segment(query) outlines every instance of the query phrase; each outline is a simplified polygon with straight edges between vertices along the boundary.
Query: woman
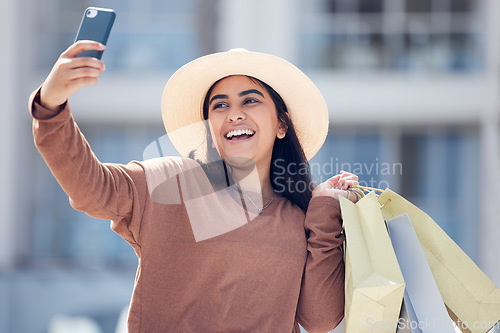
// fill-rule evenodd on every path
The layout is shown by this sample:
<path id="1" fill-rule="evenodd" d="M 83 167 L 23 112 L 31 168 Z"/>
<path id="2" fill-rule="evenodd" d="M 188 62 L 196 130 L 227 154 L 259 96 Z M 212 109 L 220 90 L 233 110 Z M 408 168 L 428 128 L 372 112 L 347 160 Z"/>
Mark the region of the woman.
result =
<path id="1" fill-rule="evenodd" d="M 312 82 L 296 67 L 278 57 L 241 50 L 219 53 L 197 59 L 180 68 L 169 80 L 165 88 L 162 104 L 163 117 L 169 138 L 183 157 L 163 157 L 124 165 L 99 163 L 72 118 L 67 101 L 71 94 L 83 86 L 95 85 L 105 66 L 99 59 L 75 57 L 85 50 L 104 50 L 103 44 L 80 40 L 62 54 L 44 83 L 31 97 L 30 104 L 36 145 L 56 178 L 68 195 L 72 206 L 95 217 L 111 220 L 111 227 L 131 245 L 140 259 L 128 319 L 128 332 L 299 332 L 299 323 L 309 332 L 327 332 L 342 320 L 344 303 L 344 271 L 341 246 L 343 239 L 338 196 L 356 200 L 346 188 L 357 183 L 357 176 L 347 173 L 337 175 L 312 189 L 307 162 L 321 147 L 328 129 L 328 113 L 323 98 Z"/>

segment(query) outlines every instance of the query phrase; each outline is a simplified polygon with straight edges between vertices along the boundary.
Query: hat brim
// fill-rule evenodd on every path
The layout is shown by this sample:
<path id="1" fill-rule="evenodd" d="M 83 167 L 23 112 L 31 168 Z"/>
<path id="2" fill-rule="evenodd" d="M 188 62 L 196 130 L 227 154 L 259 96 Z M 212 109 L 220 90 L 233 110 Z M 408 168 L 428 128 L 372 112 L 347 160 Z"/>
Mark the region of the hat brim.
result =
<path id="1" fill-rule="evenodd" d="M 179 153 L 183 156 L 188 156 L 191 151 L 201 149 L 206 140 L 206 128 L 202 114 L 203 102 L 208 89 L 218 80 L 231 75 L 244 75 L 256 78 L 271 86 L 283 99 L 287 107 L 292 122 L 308 161 L 319 151 L 327 136 L 329 125 L 329 115 L 324 98 L 313 82 L 300 70 L 292 64 L 282 58 L 262 53 L 245 51 L 231 51 L 212 54 L 201 57 L 186 64 L 174 73 L 165 86 L 162 98 L 162 115 L 165 128 L 170 140 Z"/>

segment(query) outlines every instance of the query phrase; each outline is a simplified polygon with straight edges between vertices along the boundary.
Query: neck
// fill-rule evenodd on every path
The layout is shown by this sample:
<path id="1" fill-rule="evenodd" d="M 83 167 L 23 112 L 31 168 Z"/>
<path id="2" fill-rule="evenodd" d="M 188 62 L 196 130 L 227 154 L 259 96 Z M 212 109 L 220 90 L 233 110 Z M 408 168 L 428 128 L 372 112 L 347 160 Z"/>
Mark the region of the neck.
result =
<path id="1" fill-rule="evenodd" d="M 233 173 L 233 178 L 236 183 L 241 190 L 249 192 L 261 193 L 264 196 L 272 197 L 275 195 L 271 184 L 270 175 L 270 170 L 269 166 L 259 167 L 252 163 L 251 165 L 237 166 L 232 165 Z"/>

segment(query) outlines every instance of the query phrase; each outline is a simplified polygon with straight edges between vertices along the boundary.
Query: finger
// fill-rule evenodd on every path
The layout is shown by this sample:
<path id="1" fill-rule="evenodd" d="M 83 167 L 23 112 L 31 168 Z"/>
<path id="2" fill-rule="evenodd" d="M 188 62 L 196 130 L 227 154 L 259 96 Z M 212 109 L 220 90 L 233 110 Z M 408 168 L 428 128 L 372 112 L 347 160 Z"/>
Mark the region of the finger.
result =
<path id="1" fill-rule="evenodd" d="M 341 171 L 341 178 L 346 178 L 359 179 L 359 177 L 358 176 L 354 174 L 349 172 Z"/>
<path id="2" fill-rule="evenodd" d="M 99 42 L 87 40 L 81 40 L 83 41 L 78 41 L 70 46 L 65 52 L 63 52 L 62 56 L 70 58 L 73 58 L 77 56 L 84 51 L 88 50 L 92 50 L 103 51 L 105 48 L 105 46 Z"/>
<path id="3" fill-rule="evenodd" d="M 336 185 L 337 186 L 339 180 L 341 176 L 340 175 L 336 175 L 332 177 L 327 180 L 327 181 L 333 189 Z"/>
<path id="4" fill-rule="evenodd" d="M 60 59 L 57 66 L 62 70 L 72 70 L 80 68 L 92 68 L 100 70 L 105 70 L 105 66 L 103 62 L 95 58 L 87 57 L 80 58 L 66 58 Z"/>
<path id="5" fill-rule="evenodd" d="M 71 81 L 70 84 L 70 89 L 73 91 L 75 91 L 83 87 L 88 86 L 98 85 L 98 80 L 97 78 L 89 77 L 85 77 L 83 78 L 79 78 Z"/>
<path id="6" fill-rule="evenodd" d="M 338 184 L 337 187 L 339 189 L 343 190 L 347 190 L 349 186 L 354 186 L 359 184 L 357 179 L 353 179 L 349 178 L 350 179 L 340 179 Z"/>
<path id="7" fill-rule="evenodd" d="M 90 78 L 97 78 L 101 76 L 102 72 L 101 70 L 93 68 L 88 67 L 84 67 L 82 68 L 78 68 L 71 71 L 69 73 L 68 79 L 70 80 L 74 80 L 87 77 Z"/>
<path id="8" fill-rule="evenodd" d="M 358 176 L 350 173 L 343 173 L 339 176 L 341 176 L 341 178 L 358 178 Z"/>
<path id="9" fill-rule="evenodd" d="M 341 179 L 342 180 L 359 180 L 359 177 L 357 175 L 350 173 L 343 173 L 342 172 L 340 180 Z"/>
<path id="10" fill-rule="evenodd" d="M 350 187 L 354 187 L 360 184 L 359 183 L 357 180 L 349 180 L 347 181 L 346 182 L 347 188 L 345 189 L 348 189 Z"/>
<path id="11" fill-rule="evenodd" d="M 358 201 L 358 197 L 357 194 L 351 191 L 345 190 L 347 191 L 342 191 L 343 195 L 352 202 L 355 203 Z"/>
<path id="12" fill-rule="evenodd" d="M 71 67 L 76 68 L 86 67 L 90 67 L 101 70 L 105 70 L 105 64 L 100 60 L 96 58 L 90 57 L 82 57 L 80 58 L 75 58 L 71 59 Z"/>
<path id="13" fill-rule="evenodd" d="M 345 177 L 347 178 L 343 178 L 338 181 L 342 183 L 347 182 L 359 182 L 358 177 Z"/>
<path id="14" fill-rule="evenodd" d="M 340 190 L 345 190 L 343 191 L 347 190 L 348 186 L 349 186 L 347 182 L 343 180 L 340 180 L 338 184 L 337 183 L 337 188 Z"/>

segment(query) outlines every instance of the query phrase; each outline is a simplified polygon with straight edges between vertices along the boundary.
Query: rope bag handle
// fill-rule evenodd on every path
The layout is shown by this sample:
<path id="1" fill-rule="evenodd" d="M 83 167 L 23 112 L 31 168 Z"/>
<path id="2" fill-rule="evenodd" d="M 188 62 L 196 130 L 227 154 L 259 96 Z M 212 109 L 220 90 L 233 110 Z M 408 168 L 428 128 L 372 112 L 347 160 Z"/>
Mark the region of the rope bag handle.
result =
<path id="1" fill-rule="evenodd" d="M 358 196 L 358 200 L 362 198 L 367 194 L 374 191 L 377 197 L 380 195 L 376 193 L 377 192 L 384 192 L 384 190 L 376 188 L 358 185 L 352 185 L 354 186 L 349 186 L 348 190 L 353 192 Z M 379 207 L 382 209 L 391 201 L 391 199 L 388 199 L 388 201 Z"/>

